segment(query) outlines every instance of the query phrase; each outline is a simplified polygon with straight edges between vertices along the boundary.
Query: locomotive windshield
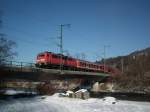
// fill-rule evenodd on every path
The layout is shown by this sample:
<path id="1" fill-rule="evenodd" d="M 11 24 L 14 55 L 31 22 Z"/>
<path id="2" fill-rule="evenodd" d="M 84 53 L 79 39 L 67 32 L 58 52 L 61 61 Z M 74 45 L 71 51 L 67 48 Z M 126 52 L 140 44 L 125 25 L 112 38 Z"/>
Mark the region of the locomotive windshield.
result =
<path id="1" fill-rule="evenodd" d="M 46 55 L 42 54 L 40 54 L 39 53 L 38 58 L 44 57 Z"/>

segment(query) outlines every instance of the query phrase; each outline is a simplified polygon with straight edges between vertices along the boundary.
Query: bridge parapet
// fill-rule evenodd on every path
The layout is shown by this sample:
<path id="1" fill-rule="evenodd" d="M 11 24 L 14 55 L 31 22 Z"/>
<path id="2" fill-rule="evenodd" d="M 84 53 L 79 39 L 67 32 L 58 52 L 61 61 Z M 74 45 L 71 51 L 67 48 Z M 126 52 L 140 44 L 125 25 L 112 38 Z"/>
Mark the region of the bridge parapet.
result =
<path id="1" fill-rule="evenodd" d="M 0 80 L 12 80 L 19 79 L 35 81 L 48 81 L 54 79 L 74 79 L 76 78 L 90 80 L 101 80 L 106 79 L 112 76 L 109 74 L 104 73 L 86 72 L 80 71 L 64 70 L 52 69 L 36 68 L 34 65 L 34 63 L 18 62 L 10 62 L 5 64 L 4 64 L 0 70 Z"/>
<path id="2" fill-rule="evenodd" d="M 5 67 L 19 67 L 17 68 L 27 67 L 34 68 L 35 67 L 35 63 L 24 62 L 12 61 L 4 61 L 0 63 L 0 66 Z"/>
<path id="3" fill-rule="evenodd" d="M 35 67 L 35 63 L 22 62 L 12 61 L 6 61 L 0 66 L 2 67 L 6 70 L 16 71 L 23 72 L 39 72 L 46 73 L 55 74 L 59 75 L 57 74 L 64 75 L 71 75 L 69 74 L 74 75 L 83 75 L 87 76 L 85 75 L 91 76 L 95 76 L 108 77 L 111 75 L 106 73 L 89 72 L 80 71 L 66 70 L 50 69 L 41 68 L 37 68 Z"/>

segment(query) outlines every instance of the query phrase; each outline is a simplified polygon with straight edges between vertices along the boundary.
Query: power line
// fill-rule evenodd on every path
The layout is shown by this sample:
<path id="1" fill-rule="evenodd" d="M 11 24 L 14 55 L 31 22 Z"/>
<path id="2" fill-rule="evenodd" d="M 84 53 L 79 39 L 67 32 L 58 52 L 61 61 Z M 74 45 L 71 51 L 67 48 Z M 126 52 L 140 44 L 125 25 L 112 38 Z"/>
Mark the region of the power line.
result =
<path id="1" fill-rule="evenodd" d="M 6 29 L 14 31 L 18 33 L 18 32 L 27 36 L 32 37 L 37 37 L 38 34 L 32 34 L 23 30 L 18 29 L 14 27 L 6 26 L 3 27 L 6 28 Z"/>
<path id="2" fill-rule="evenodd" d="M 37 17 L 31 14 L 30 15 L 28 15 L 29 13 L 25 13 L 25 11 L 22 11 L 20 10 L 18 11 L 18 10 L 15 10 L 15 13 L 18 13 L 17 15 L 22 14 L 22 15 L 26 15 L 26 17 L 31 17 L 32 19 L 30 19 L 32 21 L 32 20 L 34 21 L 37 20 L 38 22 L 35 23 L 40 23 L 40 24 L 43 23 L 43 25 L 46 24 L 47 26 L 48 22 L 50 22 L 48 21 L 49 20 L 49 17 L 45 17 L 45 19 L 43 18 L 43 16 L 39 16 L 42 17 L 42 18 Z M 20 11 L 20 12 L 19 11 Z M 21 12 L 21 13 L 20 13 Z M 32 23 L 33 24 L 33 23 Z"/>
<path id="3" fill-rule="evenodd" d="M 33 41 L 33 40 L 30 40 L 26 38 L 25 39 L 22 39 L 17 37 L 14 38 L 17 38 L 17 40 L 19 40 L 22 41 L 23 43 L 28 43 L 34 45 L 34 44 L 37 44 L 37 45 L 44 45 L 44 46 L 48 46 L 48 42 L 47 45 L 40 42 L 37 42 L 37 40 L 39 40 L 39 39 Z M 16 31 L 17 33 L 20 33 L 23 34 L 25 36 L 26 35 L 26 36 L 29 36 L 29 37 L 32 36 L 30 33 L 28 33 L 22 30 L 19 30 L 15 28 L 6 27 L 8 30 L 13 30 L 13 31 Z M 42 40 L 45 40 L 45 39 L 42 39 Z M 14 36 L 11 36 L 14 37 Z M 47 42 L 47 41 L 44 41 Z M 41 39 L 40 39 L 41 40 Z"/>
<path id="4" fill-rule="evenodd" d="M 37 42 L 24 39 L 15 37 L 17 40 L 18 41 L 20 41 L 22 43 L 29 44 L 33 46 L 37 46 L 41 45 L 47 47 L 48 45 L 49 44 L 39 43 Z"/>

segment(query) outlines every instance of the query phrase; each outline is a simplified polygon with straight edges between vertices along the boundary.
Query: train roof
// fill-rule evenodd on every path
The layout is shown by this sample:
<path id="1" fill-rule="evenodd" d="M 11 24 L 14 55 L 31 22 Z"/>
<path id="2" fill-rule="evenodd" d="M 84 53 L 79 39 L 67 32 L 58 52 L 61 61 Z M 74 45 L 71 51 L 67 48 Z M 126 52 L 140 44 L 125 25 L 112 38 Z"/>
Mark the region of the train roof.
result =
<path id="1" fill-rule="evenodd" d="M 75 59 L 76 58 L 74 58 L 70 56 L 66 56 L 62 54 L 58 53 L 48 52 L 50 51 L 44 51 L 46 52 L 42 52 L 37 55 L 40 55 L 46 53 L 55 54 L 53 55 L 63 56 L 63 57 Z"/>
<path id="2" fill-rule="evenodd" d="M 45 52 L 40 52 L 38 55 L 46 53 L 51 53 L 53 52 L 43 51 Z"/>

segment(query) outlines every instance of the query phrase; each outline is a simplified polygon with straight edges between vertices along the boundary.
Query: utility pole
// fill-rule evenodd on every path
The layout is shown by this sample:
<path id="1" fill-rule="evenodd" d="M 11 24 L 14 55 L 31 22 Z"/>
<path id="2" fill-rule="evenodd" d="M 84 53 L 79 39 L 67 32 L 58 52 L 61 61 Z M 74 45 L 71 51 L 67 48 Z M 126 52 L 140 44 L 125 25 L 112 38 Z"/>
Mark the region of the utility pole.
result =
<path id="1" fill-rule="evenodd" d="M 122 56 L 121 61 L 121 62 L 122 74 L 124 71 L 124 60 Z"/>
<path id="2" fill-rule="evenodd" d="M 63 65 L 63 60 L 62 62 L 63 58 L 62 60 L 63 56 L 63 51 L 64 53 L 63 48 L 63 28 L 67 26 L 68 27 L 70 27 L 70 24 L 61 24 L 60 27 L 60 46 L 59 44 L 60 48 L 60 70 L 62 73 Z"/>
<path id="3" fill-rule="evenodd" d="M 106 57 L 106 48 L 111 47 L 108 45 L 104 45 L 104 74 L 106 70 L 105 66 L 106 68 L 106 59 L 105 61 Z"/>

